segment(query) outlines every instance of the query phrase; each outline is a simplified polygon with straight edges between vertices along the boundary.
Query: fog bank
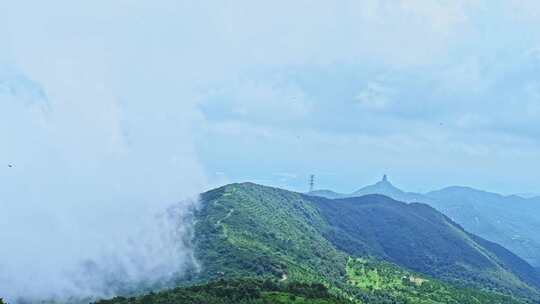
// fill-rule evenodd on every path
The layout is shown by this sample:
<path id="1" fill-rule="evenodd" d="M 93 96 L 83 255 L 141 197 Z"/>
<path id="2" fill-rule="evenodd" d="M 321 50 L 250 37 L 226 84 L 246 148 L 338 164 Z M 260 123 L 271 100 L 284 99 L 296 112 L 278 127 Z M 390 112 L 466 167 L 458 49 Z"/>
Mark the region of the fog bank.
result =
<path id="1" fill-rule="evenodd" d="M 198 118 L 193 103 L 139 98 L 118 99 L 112 94 L 123 89 L 112 85 L 95 90 L 93 86 L 78 80 L 77 89 L 63 92 L 61 86 L 43 86 L 16 68 L 3 65 L 0 71 L 0 137 L 2 141 L 0 152 L 0 232 L 0 295 L 11 302 L 21 297 L 29 299 L 105 296 L 113 295 L 117 286 L 127 287 L 138 282 L 154 282 L 172 277 L 195 265 L 190 246 L 189 211 L 196 206 L 196 195 L 203 189 L 205 178 L 191 142 L 191 128 Z M 133 91 L 147 97 L 149 86 L 142 90 L 135 87 Z M 47 91 L 57 92 L 52 97 Z M 163 91 L 154 95 L 159 98 Z"/>

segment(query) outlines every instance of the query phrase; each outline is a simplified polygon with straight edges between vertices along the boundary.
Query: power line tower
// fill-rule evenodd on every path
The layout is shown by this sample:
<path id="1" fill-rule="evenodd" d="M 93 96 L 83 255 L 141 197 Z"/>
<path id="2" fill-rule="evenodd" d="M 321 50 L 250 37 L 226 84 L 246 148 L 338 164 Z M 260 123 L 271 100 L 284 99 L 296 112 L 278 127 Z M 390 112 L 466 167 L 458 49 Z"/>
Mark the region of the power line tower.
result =
<path id="1" fill-rule="evenodd" d="M 311 174 L 309 180 L 309 191 L 312 192 L 314 190 L 315 176 L 314 174 Z"/>

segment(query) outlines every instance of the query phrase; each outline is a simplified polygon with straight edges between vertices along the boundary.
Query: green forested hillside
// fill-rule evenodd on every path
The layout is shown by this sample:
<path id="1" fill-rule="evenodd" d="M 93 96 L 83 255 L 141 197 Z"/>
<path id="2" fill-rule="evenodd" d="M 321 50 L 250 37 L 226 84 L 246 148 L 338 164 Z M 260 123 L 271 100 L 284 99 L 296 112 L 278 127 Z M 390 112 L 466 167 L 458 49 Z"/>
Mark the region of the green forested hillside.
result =
<path id="1" fill-rule="evenodd" d="M 522 270 L 511 263 L 521 260 L 500 248 L 490 248 L 430 207 L 423 205 L 407 205 L 380 197 L 372 197 L 362 201 L 327 200 L 278 189 L 246 183 L 230 185 L 204 193 L 201 198 L 202 206 L 196 213 L 195 238 L 196 256 L 201 263 L 200 272 L 194 272 L 183 284 L 201 283 L 219 279 L 230 279 L 250 277 L 270 278 L 284 282 L 314 282 L 326 285 L 331 293 L 365 303 L 396 303 L 396 297 L 390 297 L 390 302 L 383 302 L 391 294 L 363 289 L 351 283 L 347 265 L 351 258 L 373 256 L 442 280 L 437 282 L 452 292 L 467 294 L 463 288 L 450 286 L 471 286 L 496 293 L 483 293 L 483 298 L 474 303 L 493 303 L 492 297 L 498 298 L 500 292 L 522 298 L 535 298 L 538 294 L 534 287 L 535 273 L 530 278 L 522 277 Z M 502 252 L 506 258 L 499 258 Z"/>
<path id="2" fill-rule="evenodd" d="M 391 183 L 385 176 L 380 182 L 362 188 L 355 192 L 348 194 L 337 193 L 330 190 L 318 190 L 310 192 L 309 195 L 329 198 L 333 199 L 355 197 L 372 194 L 381 194 L 402 202 L 419 202 L 428 204 L 446 215 L 470 232 L 483 238 L 497 243 L 510 250 L 535 267 L 540 266 L 540 235 L 536 232 L 540 230 L 540 197 L 523 197 L 516 195 L 503 195 L 479 190 L 468 187 L 454 186 L 422 194 L 402 191 Z"/>
<path id="3" fill-rule="evenodd" d="M 109 300 L 102 300 L 95 304 L 271 304 L 352 304 L 350 300 L 342 299 L 330 294 L 325 286 L 320 284 L 284 283 L 278 283 L 268 280 L 258 280 L 246 279 L 248 280 L 220 281 L 207 284 L 169 290 L 157 293 L 152 293 L 138 297 L 119 297 Z"/>
<path id="4" fill-rule="evenodd" d="M 425 194 L 431 206 L 445 213 L 472 233 L 502 245 L 514 252 L 534 266 L 540 267 L 540 233 L 540 198 L 524 198 L 514 195 L 506 196 L 465 187 L 448 187 L 443 189 Z"/>
<path id="5" fill-rule="evenodd" d="M 345 276 L 345 267 L 348 255 L 336 249 L 319 231 L 326 229 L 327 224 L 315 207 L 300 194 L 251 184 L 238 184 L 220 188 L 203 194 L 201 198 L 203 204 L 196 216 L 197 220 L 195 226 L 196 256 L 202 264 L 201 271 L 195 279 L 201 281 L 223 277 L 232 278 L 257 275 L 292 280 L 307 280 L 316 282 L 337 283 Z"/>
<path id="6" fill-rule="evenodd" d="M 379 195 L 333 200 L 313 197 L 313 201 L 332 227 L 326 234 L 337 247 L 352 255 L 361 256 L 367 254 L 377 256 L 410 269 L 449 281 L 497 289 L 507 292 L 515 292 L 523 294 L 534 292 L 531 287 L 540 287 L 540 279 L 534 268 L 504 248 L 468 233 L 442 214 L 427 205 L 415 203 L 407 204 Z"/>
<path id="7" fill-rule="evenodd" d="M 358 303 L 381 304 L 475 304 L 479 303 L 502 304 L 520 304 L 521 302 L 510 297 L 479 291 L 474 289 L 456 288 L 435 280 L 427 279 L 403 270 L 392 264 L 366 259 L 350 259 L 347 265 L 347 282 L 356 292 L 351 299 L 333 295 L 324 284 L 311 284 L 292 282 L 280 282 L 256 279 L 220 280 L 206 284 L 180 288 L 145 295 L 137 297 L 118 297 L 108 300 L 99 301 L 95 304 L 249 304 L 351 304 Z M 354 298 L 355 294 L 359 297 Z"/>

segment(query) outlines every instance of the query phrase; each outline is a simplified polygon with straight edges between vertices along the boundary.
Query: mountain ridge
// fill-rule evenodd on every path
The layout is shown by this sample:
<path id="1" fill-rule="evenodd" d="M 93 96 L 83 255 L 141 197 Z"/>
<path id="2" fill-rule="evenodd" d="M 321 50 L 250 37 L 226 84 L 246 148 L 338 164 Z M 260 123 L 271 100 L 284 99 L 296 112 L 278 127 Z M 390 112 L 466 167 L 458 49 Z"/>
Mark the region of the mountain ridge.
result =
<path id="1" fill-rule="evenodd" d="M 392 185 L 388 179 L 383 177 L 378 183 L 364 187 L 350 194 L 336 194 L 332 196 L 326 196 L 324 192 L 311 191 L 308 195 L 322 196 L 332 198 L 343 198 L 374 193 L 386 195 L 400 201 L 410 202 L 423 202 L 435 208 L 469 231 L 491 241 L 501 244 L 505 247 L 510 249 L 536 267 L 540 267 L 540 235 L 533 233 L 540 230 L 540 197 L 524 198 L 518 195 L 505 195 L 464 186 L 451 186 L 425 193 L 406 192 Z M 380 184 L 391 184 L 381 187 Z"/>
<path id="2" fill-rule="evenodd" d="M 333 200 L 250 183 L 228 185 L 201 194 L 202 208 L 197 212 L 195 232 L 196 255 L 202 266 L 202 272 L 193 276 L 193 283 L 222 278 L 234 278 L 253 275 L 268 276 L 278 279 L 306 280 L 328 284 L 336 294 L 350 294 L 352 287 L 345 282 L 347 260 L 351 256 L 372 256 L 389 261 L 398 265 L 453 284 L 475 286 L 515 295 L 536 297 L 540 282 L 535 271 L 524 261 L 525 268 L 514 267 L 513 262 L 523 260 L 502 248 L 495 247 L 499 252 L 482 245 L 459 226 L 428 205 L 419 203 L 407 204 L 381 195 L 377 195 Z"/>
<path id="3" fill-rule="evenodd" d="M 405 203 L 379 194 L 339 199 L 329 199 L 247 182 L 227 185 L 201 193 L 199 206 L 192 211 L 191 247 L 198 264 L 167 284 L 150 286 L 138 292 L 99 302 L 105 304 L 172 304 L 180 302 L 198 304 L 275 303 L 290 304 L 325 303 L 388 304 L 392 303 L 409 304 L 444 303 L 467 304 L 527 304 L 540 303 L 540 275 L 529 264 L 502 247 L 469 233 L 446 216 L 425 203 Z"/>

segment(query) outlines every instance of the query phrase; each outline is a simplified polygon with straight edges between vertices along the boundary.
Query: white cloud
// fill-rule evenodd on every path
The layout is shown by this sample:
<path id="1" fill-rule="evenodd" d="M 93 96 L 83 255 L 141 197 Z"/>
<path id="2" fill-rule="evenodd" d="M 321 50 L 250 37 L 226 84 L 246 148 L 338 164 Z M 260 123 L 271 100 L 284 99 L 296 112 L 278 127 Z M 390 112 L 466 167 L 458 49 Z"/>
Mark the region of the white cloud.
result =
<path id="1" fill-rule="evenodd" d="M 123 283 L 150 280 L 166 279 L 194 262 L 188 245 L 178 238 L 189 237 L 189 225 L 177 222 L 189 209 L 192 202 L 179 209 L 173 223 L 157 215 L 165 213 L 167 207 L 201 192 L 207 184 L 203 168 L 193 145 L 193 129 L 200 121 L 193 82 L 188 90 L 177 85 L 189 77 L 179 73 L 182 62 L 174 57 L 160 55 L 167 50 L 167 39 L 162 46 L 140 44 L 139 34 L 160 33 L 162 24 L 139 23 L 140 11 L 136 8 L 111 7 L 105 2 L 78 6 L 66 1 L 61 9 L 51 3 L 44 6 L 38 1 L 27 3 L 14 3 L 0 14 L 9 38 L 9 55 L 1 60 L 10 65 L 1 76 L 0 149 L 0 204 L 6 216 L 0 220 L 0 240 L 4 249 L 0 253 L 0 294 L 11 302 L 20 297 L 35 299 L 76 296 L 103 296 L 115 291 L 106 282 L 117 279 Z"/>
<path id="2" fill-rule="evenodd" d="M 33 92 L 40 91 L 39 87 L 28 87 L 17 74 L 3 84 L 0 102 L 3 106 L 0 116 L 0 135 L 2 139 L 0 179 L 0 206 L 8 216 L 0 220 L 0 238 L 4 249 L 0 254 L 0 293 L 10 300 L 23 296 L 32 299 L 50 297 L 104 295 L 113 290 L 105 284 L 105 277 L 112 279 L 126 271 L 120 282 L 169 278 L 171 271 L 182 271 L 190 261 L 190 251 L 178 239 L 169 238 L 169 231 L 157 229 L 160 224 L 170 228 L 171 223 L 154 218 L 169 206 L 202 190 L 205 182 L 200 163 L 194 152 L 190 136 L 190 130 L 164 116 L 152 117 L 153 104 L 134 110 L 133 102 L 127 101 L 121 105 L 114 99 L 93 92 L 93 87 L 77 83 L 78 97 L 68 88 L 65 94 L 57 87 L 56 99 L 34 98 Z M 169 114 L 179 111 L 173 119 L 192 119 L 185 114 L 194 109 L 187 105 L 161 109 Z M 88 273 L 87 262 L 95 265 L 97 273 Z M 182 235 L 188 226 L 178 226 Z M 186 205 L 182 212 L 189 211 Z"/>
<path id="3" fill-rule="evenodd" d="M 224 88 L 212 91 L 206 94 L 204 100 L 204 109 L 206 114 L 211 117 L 221 120 L 234 119 L 264 123 L 278 124 L 291 123 L 308 118 L 311 111 L 311 106 L 302 90 L 292 84 L 275 80 L 266 80 L 262 81 L 254 79 L 227 82 Z"/>

